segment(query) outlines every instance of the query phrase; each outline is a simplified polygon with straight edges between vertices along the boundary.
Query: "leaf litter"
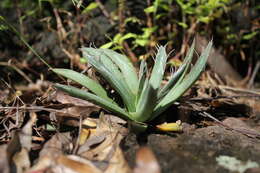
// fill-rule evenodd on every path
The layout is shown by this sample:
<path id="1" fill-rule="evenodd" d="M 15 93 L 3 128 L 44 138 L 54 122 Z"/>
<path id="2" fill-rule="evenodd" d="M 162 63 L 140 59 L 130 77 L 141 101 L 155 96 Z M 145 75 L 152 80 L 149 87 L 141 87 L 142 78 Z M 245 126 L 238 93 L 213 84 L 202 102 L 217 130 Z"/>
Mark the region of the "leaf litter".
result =
<path id="1" fill-rule="evenodd" d="M 25 119 L 22 123 L 22 130 L 17 129 L 20 127 L 10 128 L 11 124 L 9 122 L 7 126 L 11 136 L 3 136 L 8 142 L 0 146 L 1 153 L 6 153 L 6 157 L 1 157 L 0 161 L 1 165 L 1 171 L 6 172 L 12 171 L 17 172 L 26 172 L 30 173 L 39 172 L 88 172 L 99 173 L 103 172 L 110 173 L 119 171 L 123 173 L 133 172 L 132 171 L 125 159 L 122 151 L 120 147 L 120 143 L 123 138 L 128 132 L 126 125 L 126 121 L 112 115 L 104 114 L 102 111 L 99 119 L 90 117 L 90 114 L 94 112 L 99 113 L 100 109 L 99 107 L 88 102 L 77 98 L 72 97 L 60 91 L 48 91 L 48 94 L 44 93 L 45 97 L 38 98 L 31 106 L 17 106 L 1 107 L 1 113 L 8 114 L 24 114 Z M 70 127 L 72 131 L 67 131 L 57 124 Z M 47 125 L 54 125 L 53 131 L 48 130 Z M 73 123 L 69 123 L 68 119 L 74 119 Z M 43 120 L 47 122 L 42 123 Z M 36 152 L 32 155 L 30 154 Z"/>
<path id="2" fill-rule="evenodd" d="M 43 91 L 40 86 L 34 87 L 40 96 L 31 103 L 26 105 L 20 102 L 17 95 L 14 94 L 10 101 L 1 105 L 0 109 L 1 117 L 1 141 L 0 150 L 3 154 L 0 160 L 0 171 L 7 172 L 13 171 L 18 172 L 95 172 L 123 172 L 153 172 L 160 173 L 162 164 L 157 154 L 154 155 L 152 151 L 157 151 L 152 146 L 142 147 L 136 151 L 136 155 L 135 164 L 129 164 L 128 159 L 121 147 L 123 139 L 129 134 L 125 121 L 117 117 L 102 112 L 98 106 L 83 100 L 72 97 L 60 91 L 54 91 L 45 86 Z M 181 100 L 177 106 L 181 110 L 189 110 L 194 114 L 207 113 L 212 114 L 222 123 L 223 127 L 240 133 L 252 138 L 258 138 L 259 130 L 259 126 L 250 126 L 244 122 L 257 116 L 259 99 L 259 93 L 250 91 L 243 89 L 238 90 L 234 87 L 226 87 L 223 82 L 221 86 L 218 81 L 208 75 L 196 84 L 188 94 Z M 208 126 L 213 126 L 218 125 L 217 121 L 200 116 L 197 121 L 197 125 Z M 193 130 L 182 129 L 184 134 L 193 134 L 197 127 L 187 126 Z M 8 97 L 7 90 L 1 92 L 1 101 Z M 19 96 L 21 98 L 28 95 L 24 89 L 23 94 Z M 213 133 L 223 133 L 213 130 L 209 135 L 216 135 Z M 232 113 L 233 117 L 226 118 L 226 115 Z M 95 117 L 100 114 L 100 119 Z M 161 172 L 165 172 L 163 168 Z"/>

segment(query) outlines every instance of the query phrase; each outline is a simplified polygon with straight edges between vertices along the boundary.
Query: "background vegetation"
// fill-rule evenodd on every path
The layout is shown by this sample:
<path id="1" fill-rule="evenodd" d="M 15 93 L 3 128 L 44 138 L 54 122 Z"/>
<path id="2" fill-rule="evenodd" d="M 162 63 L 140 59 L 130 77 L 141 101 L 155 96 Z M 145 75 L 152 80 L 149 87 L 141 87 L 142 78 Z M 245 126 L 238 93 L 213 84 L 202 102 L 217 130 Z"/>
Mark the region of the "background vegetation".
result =
<path id="1" fill-rule="evenodd" d="M 103 47 L 112 48 L 125 53 L 134 63 L 143 58 L 150 58 L 154 53 L 154 48 L 156 44 L 167 44 L 168 51 L 175 49 L 171 56 L 172 63 L 177 65 L 186 52 L 194 36 L 198 35 L 208 40 L 213 38 L 215 46 L 227 60 L 243 78 L 251 76 L 259 57 L 259 10 L 260 6 L 253 0 L 244 0 L 240 1 L 228 0 L 157 0 L 153 1 L 149 0 L 144 1 L 138 0 L 129 1 L 121 0 L 94 0 L 96 1 L 70 0 L 65 1 L 57 0 L 25 0 L 21 1 L 1 0 L 0 5 L 1 15 L 4 17 L 22 33 L 30 44 L 54 67 L 69 67 L 84 70 L 86 65 L 80 54 L 79 49 L 82 45 L 87 46 L 93 44 L 97 47 Z M 32 81 L 36 80 L 44 73 L 43 77 L 53 80 L 51 73 L 46 73 L 47 67 L 42 64 L 14 35 L 5 25 L 1 24 L 0 41 L 0 53 L 2 65 L 7 65 L 2 62 L 8 62 L 25 72 Z M 19 75 L 17 76 L 15 70 L 10 72 L 10 67 L 5 67 L 0 69 L 1 77 L 8 81 L 8 76 L 12 75 L 16 75 L 15 82 L 20 81 L 16 78 L 24 79 Z M 259 81 L 259 74 L 256 79 Z"/>

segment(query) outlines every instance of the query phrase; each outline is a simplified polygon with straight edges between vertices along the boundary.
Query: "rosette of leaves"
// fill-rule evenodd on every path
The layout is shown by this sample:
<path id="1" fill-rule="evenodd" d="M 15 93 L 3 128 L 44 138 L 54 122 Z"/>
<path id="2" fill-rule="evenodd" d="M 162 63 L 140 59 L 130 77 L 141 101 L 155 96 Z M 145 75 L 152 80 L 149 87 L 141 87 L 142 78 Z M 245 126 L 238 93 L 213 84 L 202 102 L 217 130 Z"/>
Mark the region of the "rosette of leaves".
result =
<path id="1" fill-rule="evenodd" d="M 82 48 L 83 56 L 87 61 L 110 85 L 119 95 L 122 98 L 123 106 L 121 106 L 108 96 L 109 94 L 101 84 L 85 75 L 69 69 L 61 69 L 59 68 L 53 69 L 54 72 L 67 78 L 79 84 L 88 89 L 88 91 L 71 86 L 59 84 L 55 84 L 55 87 L 66 92 L 72 96 L 87 100 L 94 103 L 124 119 L 133 121 L 139 123 L 146 123 L 157 117 L 183 95 L 195 82 L 203 71 L 205 67 L 212 45 L 212 40 L 210 42 L 192 67 L 191 63 L 194 51 L 194 41 L 186 56 L 182 64 L 177 71 L 172 74 L 167 84 L 163 85 L 162 84 L 168 57 L 165 46 L 159 46 L 157 54 L 156 54 L 154 66 L 149 74 L 146 62 L 142 59 L 140 66 L 139 73 L 137 73 L 133 65 L 127 57 L 112 50 L 108 49 L 86 47 Z"/>

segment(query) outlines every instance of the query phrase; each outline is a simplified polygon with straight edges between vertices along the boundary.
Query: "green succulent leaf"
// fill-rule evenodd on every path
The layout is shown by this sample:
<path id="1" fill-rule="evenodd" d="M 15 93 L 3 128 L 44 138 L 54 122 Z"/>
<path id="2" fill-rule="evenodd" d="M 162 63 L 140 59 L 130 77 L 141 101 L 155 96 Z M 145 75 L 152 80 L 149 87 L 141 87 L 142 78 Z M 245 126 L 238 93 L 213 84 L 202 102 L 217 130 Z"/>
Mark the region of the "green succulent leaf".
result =
<path id="1" fill-rule="evenodd" d="M 140 82 L 140 81 L 143 77 L 144 75 L 146 78 L 147 70 L 147 64 L 145 60 L 143 59 L 140 64 L 139 75 L 139 84 Z"/>
<path id="2" fill-rule="evenodd" d="M 157 116 L 165 110 L 177 99 L 186 92 L 198 78 L 203 70 L 204 70 L 208 57 L 209 56 L 212 45 L 212 40 L 211 40 L 204 51 L 202 53 L 195 65 L 191 70 L 188 75 L 186 75 L 182 82 L 178 85 L 169 91 L 169 92 L 162 100 L 157 106 L 155 109 L 153 116 L 151 116 L 151 119 L 155 118 Z"/>
<path id="3" fill-rule="evenodd" d="M 108 56 L 101 51 L 101 49 L 89 48 L 82 48 L 83 54 L 85 59 L 86 57 L 86 59 L 93 58 L 91 59 L 96 58 L 93 60 L 95 60 L 101 63 L 106 67 L 110 69 L 109 70 L 114 74 L 112 75 L 115 75 L 123 79 L 123 77 L 120 71 L 119 70 L 118 66 L 112 61 L 111 60 Z M 85 52 L 87 52 L 87 56 L 86 54 Z"/>
<path id="4" fill-rule="evenodd" d="M 182 82 L 188 71 L 191 65 L 192 58 L 194 53 L 195 47 L 195 40 L 194 38 L 192 45 L 187 54 L 183 62 L 183 64 L 187 64 L 184 70 L 184 71 L 177 82 L 173 88 L 175 88 Z"/>
<path id="5" fill-rule="evenodd" d="M 163 98 L 168 92 L 176 83 L 178 80 L 182 75 L 182 73 L 183 75 L 186 68 L 187 64 L 182 64 L 184 65 L 181 65 L 179 69 L 175 72 L 172 75 L 170 79 L 166 85 L 159 91 L 158 98 L 159 99 Z"/>
<path id="6" fill-rule="evenodd" d="M 54 72 L 65 77 L 78 83 L 85 87 L 94 93 L 98 96 L 109 101 L 114 101 L 108 97 L 107 94 L 106 90 L 97 82 L 83 74 L 77 72 L 69 69 L 54 68 L 56 69 L 52 69 Z"/>
<path id="7" fill-rule="evenodd" d="M 149 82 L 155 90 L 159 89 L 162 81 L 165 70 L 167 58 L 168 57 L 166 51 L 165 47 L 161 46 L 160 46 L 157 53 L 155 63 L 152 71 L 150 80 Z"/>
<path id="8" fill-rule="evenodd" d="M 107 56 L 107 57 L 111 58 L 112 61 L 118 66 L 122 73 L 125 79 L 127 84 L 131 90 L 134 94 L 137 94 L 138 88 L 138 80 L 136 71 L 133 65 L 127 57 L 112 50 L 108 49 L 101 49 Z"/>
<path id="9" fill-rule="evenodd" d="M 76 88 L 72 86 L 68 86 L 60 84 L 55 84 L 54 86 L 59 89 L 70 94 L 71 96 L 83 99 L 89 101 L 102 107 L 107 110 L 115 113 L 119 116 L 125 119 L 131 119 L 130 115 L 123 109 L 116 104 L 115 102 L 111 102 L 98 96 L 86 91 Z"/>
<path id="10" fill-rule="evenodd" d="M 106 55 L 106 58 L 111 60 L 120 70 L 128 86 L 134 94 L 136 94 L 138 90 L 138 80 L 137 76 L 136 71 L 133 65 L 127 57 L 112 50 L 103 48 L 99 49 L 89 48 L 83 48 L 82 50 L 83 52 L 87 52 L 92 55 L 97 55 L 95 54 L 103 55 L 101 54 Z"/>
<path id="11" fill-rule="evenodd" d="M 20 33 L 1 16 L 0 17 L 0 21 L 4 22 L 7 27 L 14 32 L 27 47 L 44 63 L 54 72 L 76 82 L 89 89 L 91 91 L 89 92 L 74 87 L 58 84 L 53 85 L 57 88 L 68 93 L 72 96 L 87 100 L 102 107 L 107 110 L 113 112 L 119 116 L 143 127 L 143 122 L 149 122 L 165 110 L 175 101 L 185 93 L 196 81 L 204 69 L 212 46 L 212 41 L 209 42 L 206 48 L 202 53 L 193 68 L 189 71 L 193 54 L 194 53 L 195 41 L 193 43 L 182 65 L 165 86 L 161 88 L 161 83 L 163 79 L 167 58 L 168 57 L 164 46 L 159 46 L 154 66 L 149 80 L 146 63 L 143 61 L 140 68 L 139 79 L 133 65 L 127 57 L 112 50 L 106 49 L 82 48 L 83 55 L 92 66 L 100 73 L 122 98 L 125 108 L 122 108 L 115 103 L 112 99 L 107 96 L 107 93 L 103 87 L 96 81 L 80 73 L 66 69 L 53 69 L 28 43 Z M 131 33 L 125 35 L 117 34 L 114 38 L 112 42 L 122 43 L 124 39 L 134 38 L 142 44 L 148 44 L 147 39 L 156 28 L 157 27 L 145 28 L 143 34 L 139 36 Z M 191 4 L 180 3 L 182 2 L 179 0 L 176 1 L 182 8 L 187 10 Z M 249 35 L 248 38 L 257 35 L 254 33 Z M 3 27 L 1 28 L 4 30 L 7 28 Z M 112 46 L 109 43 L 107 47 Z M 160 3 L 156 1 L 157 5 Z"/>
<path id="12" fill-rule="evenodd" d="M 148 82 L 147 74 L 148 68 L 147 70 L 147 65 L 145 61 L 146 60 L 142 60 L 140 65 L 139 78 L 138 91 L 138 95 L 137 100 L 139 99 L 145 84 L 145 82 Z"/>
<path id="13" fill-rule="evenodd" d="M 134 67 L 127 57 L 109 49 L 82 48 L 83 57 L 87 59 L 87 62 L 93 66 L 97 72 L 99 72 L 116 91 L 120 95 L 125 106 L 125 109 L 118 106 L 112 99 L 108 97 L 106 92 L 100 84 L 93 80 L 75 71 L 63 69 L 53 69 L 53 71 L 82 85 L 89 89 L 92 92 L 87 92 L 71 86 L 67 86 L 59 84 L 54 85 L 59 89 L 68 92 L 70 95 L 90 101 L 106 109 L 115 113 L 123 118 L 131 120 L 136 123 L 148 122 L 156 117 L 169 107 L 169 106 L 186 92 L 198 78 L 202 72 L 206 64 L 212 45 L 212 41 L 211 41 L 198 59 L 195 65 L 190 69 L 191 63 L 195 48 L 195 40 L 193 43 L 180 67 L 171 77 L 167 84 L 161 87 L 166 65 L 168 55 L 167 55 L 165 46 L 159 46 L 153 69 L 149 78 L 147 65 L 145 61 L 142 61 L 140 65 L 139 76 L 137 74 Z"/>
<path id="14" fill-rule="evenodd" d="M 83 53 L 83 57 L 85 57 L 92 66 L 106 79 L 110 84 L 119 94 L 122 98 L 126 106 L 129 111 L 135 111 L 135 101 L 136 97 L 135 96 L 131 91 L 125 81 L 125 79 L 122 74 L 118 71 L 116 66 L 111 64 L 109 64 L 113 66 L 108 66 L 108 60 L 104 61 L 106 55 L 103 54 L 97 51 L 93 51 L 93 48 L 89 49 L 90 48 L 84 48 L 82 49 Z"/>
<path id="15" fill-rule="evenodd" d="M 162 88 L 162 90 L 159 94 L 159 99 L 161 100 L 169 91 L 170 90 L 174 90 L 182 82 L 188 71 L 191 63 L 195 48 L 195 40 L 194 38 L 192 45 L 187 54 L 183 62 L 183 64 L 176 73 L 175 72 L 173 77 L 172 75 L 172 80 L 171 80 L 166 84 L 165 88 Z M 176 79 L 173 78 L 177 77 L 176 78 Z M 182 67 L 183 66 L 185 67 Z"/>
<path id="16" fill-rule="evenodd" d="M 144 122 L 148 120 L 150 117 L 156 105 L 157 101 L 157 89 L 154 89 L 152 85 L 148 83 L 143 90 L 143 91 L 138 101 L 137 108 L 136 107 L 136 112 L 132 113 L 130 113 L 135 120 L 140 122 Z"/>

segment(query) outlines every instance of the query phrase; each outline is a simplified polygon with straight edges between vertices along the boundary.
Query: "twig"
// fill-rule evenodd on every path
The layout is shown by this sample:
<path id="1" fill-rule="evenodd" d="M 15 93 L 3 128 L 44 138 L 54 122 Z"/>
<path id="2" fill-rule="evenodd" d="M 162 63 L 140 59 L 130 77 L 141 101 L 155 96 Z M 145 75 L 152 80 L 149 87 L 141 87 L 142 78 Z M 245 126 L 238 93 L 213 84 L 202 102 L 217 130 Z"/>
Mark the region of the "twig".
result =
<path id="1" fill-rule="evenodd" d="M 124 42 L 123 45 L 127 52 L 126 52 L 129 56 L 130 58 L 133 63 L 136 63 L 138 60 L 136 56 L 130 48 L 128 44 L 126 43 L 128 42 Z"/>
<path id="2" fill-rule="evenodd" d="M 238 88 L 236 88 L 228 86 L 218 85 L 218 87 L 225 90 L 229 90 L 235 92 L 245 93 L 254 95 L 259 96 L 260 96 L 260 92 L 255 91 L 246 89 Z"/>
<path id="3" fill-rule="evenodd" d="M 124 16 L 125 8 L 125 0 L 118 0 L 119 7 L 118 8 L 119 23 L 119 31 L 120 33 L 124 33 L 125 29 L 124 27 L 125 15 Z"/>
<path id="4" fill-rule="evenodd" d="M 251 88 L 253 86 L 254 80 L 258 71 L 259 71 L 260 65 L 260 61 L 258 61 L 255 67 L 251 77 L 248 83 L 248 88 Z"/>
<path id="5" fill-rule="evenodd" d="M 24 29 L 23 20 L 22 13 L 21 8 L 20 10 L 18 3 L 19 5 L 19 0 L 15 0 L 14 3 L 15 8 L 18 20 L 19 20 L 19 26 L 21 34 L 24 35 Z"/>
<path id="6" fill-rule="evenodd" d="M 16 71 L 18 72 L 16 73 L 18 73 L 26 79 L 29 83 L 33 83 L 33 81 L 21 70 L 14 65 L 10 64 L 12 63 L 6 62 L 0 62 L 0 66 L 8 66 L 12 68 Z"/>
<path id="7" fill-rule="evenodd" d="M 80 138 L 82 130 L 82 115 L 80 115 L 79 124 L 78 135 L 78 139 L 77 137 L 76 143 L 73 150 L 73 154 L 76 154 L 79 147 Z"/>
<path id="8" fill-rule="evenodd" d="M 181 50 L 173 57 L 177 59 L 178 59 L 182 56 L 183 56 L 186 51 L 188 48 L 188 41 L 189 41 L 191 37 L 194 33 L 196 31 L 197 23 L 195 22 L 194 21 L 188 30 L 186 35 L 185 33 L 183 37 L 183 42 L 181 48 Z"/>
<path id="9" fill-rule="evenodd" d="M 124 16 L 125 8 L 125 0 L 118 0 L 119 7 L 118 8 L 119 24 L 119 31 L 123 36 L 123 34 L 125 31 L 125 14 Z M 126 41 L 122 41 L 124 42 L 122 43 L 124 48 L 125 48 L 127 52 L 126 52 L 127 54 L 130 58 L 133 63 L 136 63 L 138 60 L 135 54 L 133 53 L 128 44 Z"/>
<path id="10" fill-rule="evenodd" d="M 198 113 L 201 115 L 205 117 L 207 117 L 213 120 L 218 124 L 228 129 L 229 130 L 233 130 L 237 132 L 241 133 L 245 135 L 251 135 L 255 137 L 260 138 L 260 133 L 255 132 L 251 130 L 246 129 L 234 128 L 227 125 L 222 122 L 208 113 L 206 112 L 201 112 L 203 113 Z"/>
<path id="11" fill-rule="evenodd" d="M 72 0 L 74 7 L 75 5 L 78 9 L 83 6 L 82 3 L 83 5 L 83 0 Z"/>
<path id="12" fill-rule="evenodd" d="M 19 95 L 16 94 L 16 90 L 13 88 L 12 87 L 12 86 L 2 79 L 0 80 L 15 94 L 15 98 L 13 104 L 15 104 L 16 98 L 24 105 L 25 105 L 25 104 L 22 99 L 21 99 Z"/>
<path id="13" fill-rule="evenodd" d="M 10 30 L 16 34 L 19 38 L 26 46 L 30 51 L 32 51 L 33 54 L 43 62 L 41 63 L 44 63 L 48 68 L 52 69 L 52 68 L 38 53 L 34 50 L 36 49 L 33 49 L 25 39 L 23 35 L 17 31 L 15 27 L 8 22 L 6 21 L 4 17 L 0 16 L 0 21 L 4 22 L 4 23 Z"/>
<path id="14" fill-rule="evenodd" d="M 56 19 L 57 25 L 57 33 L 60 40 L 60 42 L 66 38 L 67 37 L 67 33 L 63 25 L 59 14 L 57 9 L 55 7 L 53 11 Z"/>
<path id="15" fill-rule="evenodd" d="M 100 0 L 95 0 L 98 5 L 100 9 L 104 15 L 109 21 L 111 25 L 115 25 L 115 23 L 108 12 L 104 6 L 101 2 Z"/>
<path id="16" fill-rule="evenodd" d="M 147 20 L 146 24 L 148 28 L 152 28 L 153 26 L 153 21 L 149 13 L 146 13 Z M 152 1 L 148 0 L 146 2 L 148 6 L 151 6 L 151 2 Z M 155 20 L 155 15 L 154 18 Z"/>
<path id="17" fill-rule="evenodd" d="M 63 113 L 65 112 L 61 111 L 55 109 L 47 108 L 39 106 L 24 107 L 19 107 L 9 106 L 7 107 L 0 107 L 0 110 L 16 109 L 19 110 L 31 110 L 42 111 L 42 110 L 50 112 Z"/>
<path id="18" fill-rule="evenodd" d="M 199 97 L 191 98 L 187 101 L 210 101 L 220 99 L 226 99 L 241 98 L 260 98 L 260 95 L 255 95 L 249 94 L 251 95 L 241 95 L 227 96 L 223 96 L 209 97 L 211 98 L 205 97 Z"/>

